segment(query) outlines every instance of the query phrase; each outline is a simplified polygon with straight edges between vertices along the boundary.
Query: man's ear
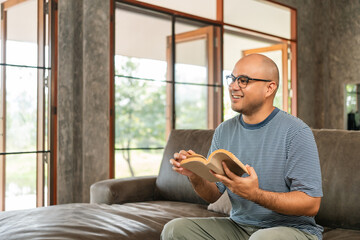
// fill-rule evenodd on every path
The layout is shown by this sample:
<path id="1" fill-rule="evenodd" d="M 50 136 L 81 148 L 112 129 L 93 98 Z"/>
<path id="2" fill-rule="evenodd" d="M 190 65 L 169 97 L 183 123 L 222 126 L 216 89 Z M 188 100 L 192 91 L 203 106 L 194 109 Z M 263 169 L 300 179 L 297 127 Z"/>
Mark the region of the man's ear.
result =
<path id="1" fill-rule="evenodd" d="M 277 84 L 273 81 L 269 83 L 267 89 L 266 95 L 267 97 L 273 95 L 275 95 L 278 85 L 277 87 Z"/>

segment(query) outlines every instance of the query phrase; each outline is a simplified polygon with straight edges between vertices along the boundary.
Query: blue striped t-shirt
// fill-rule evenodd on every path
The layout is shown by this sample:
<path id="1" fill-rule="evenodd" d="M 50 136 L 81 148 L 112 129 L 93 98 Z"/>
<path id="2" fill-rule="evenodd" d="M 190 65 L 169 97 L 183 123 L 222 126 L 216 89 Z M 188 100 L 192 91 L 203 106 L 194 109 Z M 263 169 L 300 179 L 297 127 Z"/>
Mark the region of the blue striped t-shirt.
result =
<path id="1" fill-rule="evenodd" d="M 280 192 L 301 191 L 313 197 L 322 197 L 322 187 L 320 166 L 317 148 L 311 129 L 301 120 L 277 108 L 275 108 L 271 114 L 262 122 L 257 124 L 246 124 L 240 115 L 226 121 L 219 125 L 214 134 L 209 154 L 218 149 L 225 149 L 233 153 L 240 161 L 253 167 L 258 175 L 259 187 L 264 190 L 275 192 Z M 232 220 L 241 224 L 251 225 L 264 228 L 283 226 L 293 227 L 315 235 L 321 240 L 323 228 L 315 223 L 314 217 L 302 216 L 292 216 L 277 213 L 245 199 L 233 193 L 218 181 L 217 185 L 221 193 L 227 190 L 232 204 L 232 208 L 230 216 Z"/>

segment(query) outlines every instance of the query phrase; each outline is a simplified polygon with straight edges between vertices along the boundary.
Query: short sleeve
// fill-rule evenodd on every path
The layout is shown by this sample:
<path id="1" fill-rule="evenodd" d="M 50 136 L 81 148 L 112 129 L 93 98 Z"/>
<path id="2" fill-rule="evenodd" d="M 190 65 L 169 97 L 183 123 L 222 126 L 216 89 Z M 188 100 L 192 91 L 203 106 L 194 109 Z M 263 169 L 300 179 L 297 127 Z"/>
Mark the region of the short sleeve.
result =
<path id="1" fill-rule="evenodd" d="M 291 191 L 300 191 L 305 193 L 310 196 L 315 197 L 323 197 L 322 188 L 321 172 L 318 152 L 315 140 L 312 132 L 310 128 L 306 127 L 298 131 L 290 143 L 288 150 L 288 159 L 285 171 L 285 179 L 286 183 Z"/>

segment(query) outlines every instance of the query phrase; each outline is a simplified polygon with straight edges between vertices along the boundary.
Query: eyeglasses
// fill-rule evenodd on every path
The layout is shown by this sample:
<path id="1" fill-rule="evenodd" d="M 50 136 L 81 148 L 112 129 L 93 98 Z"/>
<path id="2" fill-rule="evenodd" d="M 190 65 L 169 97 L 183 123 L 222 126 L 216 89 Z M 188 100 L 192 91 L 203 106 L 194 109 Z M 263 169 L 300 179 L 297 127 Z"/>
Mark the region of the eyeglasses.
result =
<path id="1" fill-rule="evenodd" d="M 236 80 L 237 82 L 239 87 L 242 88 L 246 88 L 246 87 L 250 80 L 256 81 L 271 82 L 271 80 L 267 80 L 261 79 L 251 78 L 245 75 L 241 75 L 237 77 L 236 77 L 232 74 L 226 76 L 226 80 L 228 85 L 229 86 L 235 82 Z"/>

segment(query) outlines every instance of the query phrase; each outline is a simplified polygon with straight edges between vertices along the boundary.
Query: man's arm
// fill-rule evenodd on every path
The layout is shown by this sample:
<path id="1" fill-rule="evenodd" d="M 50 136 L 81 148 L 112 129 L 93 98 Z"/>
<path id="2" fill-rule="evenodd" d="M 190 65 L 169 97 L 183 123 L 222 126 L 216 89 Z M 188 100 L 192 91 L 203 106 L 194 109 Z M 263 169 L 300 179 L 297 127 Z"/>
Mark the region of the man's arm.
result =
<path id="1" fill-rule="evenodd" d="M 221 194 L 217 187 L 215 183 L 210 182 L 202 178 L 195 174 L 194 175 L 193 177 L 189 177 L 190 182 L 191 182 L 193 187 L 195 191 L 201 198 L 210 203 L 212 203 L 219 199 L 221 195 Z"/>
<path id="2" fill-rule="evenodd" d="M 221 194 L 217 187 L 215 183 L 210 182 L 202 178 L 189 170 L 184 168 L 180 166 L 180 162 L 185 159 L 189 155 L 194 154 L 196 153 L 191 150 L 188 151 L 182 150 L 178 153 L 174 153 L 174 158 L 170 160 L 170 162 L 173 166 L 173 170 L 179 173 L 188 177 L 196 193 L 207 202 L 212 203 L 216 201 L 221 195 Z"/>
<path id="3" fill-rule="evenodd" d="M 264 207 L 279 213 L 288 215 L 311 216 L 315 216 L 320 208 L 321 198 L 319 197 L 312 197 L 300 191 L 294 191 L 285 193 L 281 193 L 266 191 L 259 188 L 258 178 L 254 168 L 247 166 L 249 173 L 249 177 L 240 177 L 231 172 L 224 162 L 223 165 L 224 169 L 227 176 L 223 176 L 218 174 L 213 173 L 215 177 L 216 177 L 234 193 L 244 198 L 254 202 Z"/>

